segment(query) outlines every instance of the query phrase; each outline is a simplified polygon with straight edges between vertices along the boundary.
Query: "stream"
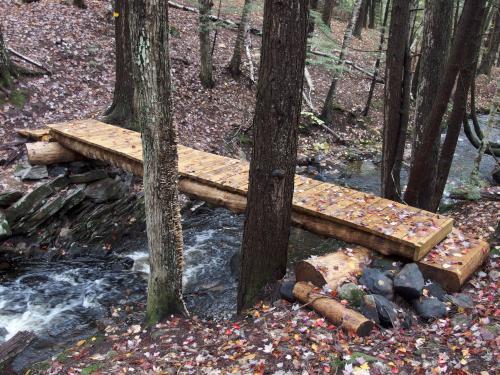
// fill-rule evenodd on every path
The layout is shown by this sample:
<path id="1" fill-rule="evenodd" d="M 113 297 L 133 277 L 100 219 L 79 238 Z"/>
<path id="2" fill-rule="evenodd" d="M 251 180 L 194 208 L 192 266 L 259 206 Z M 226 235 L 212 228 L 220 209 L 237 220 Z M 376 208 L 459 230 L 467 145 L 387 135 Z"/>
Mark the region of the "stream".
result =
<path id="1" fill-rule="evenodd" d="M 95 321 L 109 316 L 111 307 L 127 304 L 145 302 L 148 267 L 146 239 L 141 237 L 121 250 L 119 256 L 133 259 L 133 267 L 129 269 L 111 267 L 103 261 L 85 263 L 69 262 L 44 263 L 26 262 L 16 275 L 12 275 L 0 285 L 0 343 L 9 339 L 18 331 L 27 330 L 35 331 L 38 337 L 13 363 L 14 370 L 19 372 L 31 364 L 58 354 L 67 346 L 97 332 Z M 233 256 L 239 251 L 244 216 L 235 214 L 223 209 L 203 206 L 183 214 L 183 227 L 185 251 L 185 268 L 183 278 L 184 292 L 188 308 L 193 314 L 216 319 L 228 318 L 234 315 L 237 283 Z M 327 181 L 344 184 L 361 190 L 379 193 L 380 167 L 371 161 L 356 161 L 347 165 L 344 171 L 325 175 Z M 343 243 L 334 239 L 325 239 L 293 227 L 289 250 L 289 268 L 297 261 L 313 255 L 319 255 L 339 248 Z M 462 133 L 459 141 L 448 187 L 458 184 L 469 176 L 477 152 Z M 491 180 L 490 175 L 495 163 L 491 156 L 484 156 L 480 169 L 481 177 Z M 493 139 L 500 143 L 498 123 L 493 132 Z M 480 121 L 484 124 L 488 116 L 481 116 Z"/>

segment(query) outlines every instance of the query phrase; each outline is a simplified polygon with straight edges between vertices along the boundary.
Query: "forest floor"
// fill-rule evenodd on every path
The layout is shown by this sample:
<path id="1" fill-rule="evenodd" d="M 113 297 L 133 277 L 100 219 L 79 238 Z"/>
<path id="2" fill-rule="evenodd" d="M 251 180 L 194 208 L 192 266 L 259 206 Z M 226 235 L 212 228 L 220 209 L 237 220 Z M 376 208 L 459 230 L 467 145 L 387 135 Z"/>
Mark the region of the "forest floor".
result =
<path id="1" fill-rule="evenodd" d="M 416 324 L 408 330 L 378 329 L 368 338 L 350 337 L 314 313 L 283 301 L 271 305 L 259 304 L 244 318 L 232 321 L 213 322 L 194 317 L 190 319 L 175 317 L 150 329 L 141 326 L 143 306 L 119 306 L 129 316 L 125 319 L 117 313 L 100 335 L 77 343 L 59 356 L 40 366 L 47 366 L 39 372 L 54 374 L 127 373 L 151 373 L 164 371 L 168 373 L 304 373 L 443 373 L 497 373 L 500 357 L 499 348 L 498 242 L 489 260 L 467 285 L 464 291 L 474 299 L 475 308 L 452 317 L 425 324 Z M 40 128 L 49 123 L 100 116 L 112 100 L 114 84 L 114 26 L 108 2 L 87 0 L 88 9 L 80 10 L 62 1 L 47 0 L 26 4 L 19 1 L 0 0 L 4 38 L 9 47 L 40 62 L 52 71 L 52 75 L 20 79 L 10 101 L 0 102 L 0 136 L 4 145 L 15 141 L 15 128 Z M 170 21 L 178 34 L 171 39 L 172 70 L 174 87 L 175 120 L 181 144 L 233 157 L 243 157 L 248 150 L 256 86 L 249 81 L 249 65 L 245 62 L 243 78 L 235 82 L 225 70 L 231 56 L 235 31 L 219 28 L 214 56 L 216 87 L 211 90 L 202 89 L 198 79 L 197 16 L 180 10 L 170 10 Z M 380 132 L 383 119 L 383 85 L 377 85 L 369 118 L 360 115 L 366 101 L 370 80 L 358 71 L 346 71 L 338 89 L 338 116 L 331 126 L 336 137 L 304 119 L 299 145 L 301 154 L 312 156 L 319 152 L 324 153 L 331 169 L 351 158 L 378 158 L 381 146 Z M 498 202 L 479 201 L 457 205 L 449 213 L 466 232 L 488 239 L 492 236 L 498 221 Z M 362 40 L 354 39 L 349 59 L 365 69 L 371 70 L 377 54 L 357 51 L 376 51 L 380 34 L 374 30 L 364 30 Z M 311 96 L 314 107 L 320 109 L 332 76 L 323 63 L 309 65 L 314 87 Z M 492 79 L 481 75 L 477 81 L 478 108 L 488 110 L 495 88 L 495 79 L 500 73 L 496 68 Z M 241 0 L 234 0 L 221 13 L 227 17 L 237 21 Z M 337 44 L 341 43 L 345 22 L 333 21 L 332 38 Z M 252 36 L 252 53 L 254 65 L 258 65 L 260 40 Z M 256 6 L 251 26 L 260 27 L 261 8 Z M 11 149 L 0 147 L 0 159 L 8 158 Z"/>

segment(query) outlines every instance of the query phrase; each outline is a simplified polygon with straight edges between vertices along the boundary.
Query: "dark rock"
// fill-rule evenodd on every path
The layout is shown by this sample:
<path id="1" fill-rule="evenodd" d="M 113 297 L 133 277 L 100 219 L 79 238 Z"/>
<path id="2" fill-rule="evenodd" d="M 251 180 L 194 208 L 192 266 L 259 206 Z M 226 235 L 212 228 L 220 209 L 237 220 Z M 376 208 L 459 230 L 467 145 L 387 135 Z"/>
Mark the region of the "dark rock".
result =
<path id="1" fill-rule="evenodd" d="M 237 251 L 237 252 L 233 254 L 230 260 L 230 268 L 232 276 L 238 279 L 240 274 L 240 269 L 241 255 L 240 251 Z"/>
<path id="2" fill-rule="evenodd" d="M 106 178 L 101 180 L 94 182 L 88 185 L 84 192 L 87 197 L 96 203 L 101 203 L 109 201 L 117 200 L 123 196 L 125 192 L 124 187 L 121 181 L 114 180 L 110 178 Z"/>
<path id="3" fill-rule="evenodd" d="M 75 161 L 68 164 L 68 169 L 71 175 L 72 174 L 80 174 L 85 172 L 89 170 L 90 168 L 87 162 L 81 161 Z"/>
<path id="4" fill-rule="evenodd" d="M 4 341 L 6 336 L 8 335 L 8 332 L 6 328 L 2 327 L 0 327 L 0 341 Z"/>
<path id="5" fill-rule="evenodd" d="M 23 193 L 19 191 L 8 191 L 0 193 L 0 208 L 4 208 L 8 207 L 14 203 L 18 200 L 23 196 Z"/>
<path id="6" fill-rule="evenodd" d="M 85 250 L 83 247 L 76 243 L 71 243 L 67 251 L 67 256 L 73 259 L 75 259 L 79 257 L 81 257 L 85 254 Z"/>
<path id="7" fill-rule="evenodd" d="M 69 179 L 65 176 L 58 176 L 50 182 L 48 184 L 55 192 L 59 191 L 67 187 L 69 183 Z"/>
<path id="8" fill-rule="evenodd" d="M 33 214 L 28 217 L 23 218 L 12 227 L 14 234 L 31 233 L 48 219 L 54 215 L 63 207 L 64 201 L 63 196 L 52 196 L 37 210 Z"/>
<path id="9" fill-rule="evenodd" d="M 500 167 L 496 167 L 493 171 L 492 174 L 493 180 L 498 184 L 500 184 Z"/>
<path id="10" fill-rule="evenodd" d="M 112 263 L 111 268 L 112 271 L 121 271 L 130 269 L 133 267 L 134 261 L 133 259 L 126 257 L 127 258 L 120 259 L 117 261 Z"/>
<path id="11" fill-rule="evenodd" d="M 359 286 L 353 283 L 346 283 L 338 288 L 338 295 L 340 299 L 349 301 L 350 305 L 355 306 L 360 306 L 364 293 L 359 287 Z"/>
<path id="12" fill-rule="evenodd" d="M 53 165 L 48 168 L 48 173 L 50 177 L 67 176 L 69 172 L 67 167 L 66 167 L 59 165 Z"/>
<path id="13" fill-rule="evenodd" d="M 444 317 L 447 313 L 446 305 L 442 302 L 435 298 L 430 298 L 422 297 L 412 301 L 412 305 L 418 315 L 424 319 L 433 319 L 440 318 Z"/>
<path id="14" fill-rule="evenodd" d="M 401 263 L 397 262 L 392 259 L 380 256 L 376 256 L 372 261 L 371 264 L 371 268 L 374 268 L 379 269 L 383 272 L 388 276 L 391 274 L 393 275 L 389 276 L 392 278 L 394 274 L 398 272 L 401 268 Z"/>
<path id="15" fill-rule="evenodd" d="M 368 318 L 385 327 L 391 327 L 398 321 L 397 310 L 397 306 L 386 298 L 380 295 L 373 294 L 371 295 L 365 295 L 362 300 L 361 305 L 361 312 Z"/>
<path id="16" fill-rule="evenodd" d="M 280 294 L 282 298 L 289 302 L 293 303 L 297 300 L 296 299 L 293 294 L 293 290 L 295 283 L 294 281 L 290 280 L 285 280 L 281 283 L 280 290 Z"/>
<path id="17" fill-rule="evenodd" d="M 106 178 L 108 176 L 106 171 L 102 169 L 98 169 L 94 170 L 91 170 L 85 173 L 80 174 L 76 174 L 69 176 L 69 182 L 73 184 L 79 184 L 88 183 Z"/>
<path id="18" fill-rule="evenodd" d="M 424 279 L 422 274 L 418 267 L 416 263 L 409 263 L 404 266 L 401 270 L 394 278 L 394 291 L 403 297 L 408 300 L 412 300 L 417 298 L 422 295 L 422 293 L 424 286 Z"/>
<path id="19" fill-rule="evenodd" d="M 447 294 L 445 290 L 441 287 L 441 285 L 436 282 L 433 281 L 428 284 L 427 283 L 424 287 L 428 292 L 429 297 L 434 297 L 443 302 L 446 300 L 446 296 Z"/>
<path id="20" fill-rule="evenodd" d="M 413 324 L 414 319 L 411 313 L 405 312 L 404 316 L 403 321 L 400 326 L 404 329 L 410 329 Z"/>
<path id="21" fill-rule="evenodd" d="M 368 267 L 364 269 L 363 274 L 359 280 L 362 284 L 366 286 L 373 294 L 377 294 L 382 296 L 390 300 L 394 299 L 393 298 L 393 281 L 385 275 L 379 270 Z"/>
<path id="22" fill-rule="evenodd" d="M 456 293 L 453 295 L 447 295 L 446 298 L 448 300 L 453 304 L 459 307 L 470 309 L 474 308 L 474 303 L 472 299 L 469 295 L 462 293 Z"/>
<path id="23" fill-rule="evenodd" d="M 11 206 L 5 211 L 6 217 L 8 222 L 12 224 L 13 223 L 20 218 L 34 211 L 44 203 L 44 200 L 54 192 L 53 188 L 49 184 L 45 184 L 38 187 L 31 192 L 26 194 L 15 203 Z"/>
<path id="24" fill-rule="evenodd" d="M 29 166 L 18 171 L 14 173 L 15 176 L 20 178 L 22 180 L 38 180 L 43 179 L 48 177 L 48 173 L 47 166 L 43 165 L 36 165 L 34 166 Z"/>
<path id="25" fill-rule="evenodd" d="M 63 215 L 68 212 L 72 209 L 77 205 L 83 201 L 86 197 L 83 186 L 79 186 L 69 191 L 68 192 L 64 198 L 63 207 L 61 210 L 61 215 Z"/>

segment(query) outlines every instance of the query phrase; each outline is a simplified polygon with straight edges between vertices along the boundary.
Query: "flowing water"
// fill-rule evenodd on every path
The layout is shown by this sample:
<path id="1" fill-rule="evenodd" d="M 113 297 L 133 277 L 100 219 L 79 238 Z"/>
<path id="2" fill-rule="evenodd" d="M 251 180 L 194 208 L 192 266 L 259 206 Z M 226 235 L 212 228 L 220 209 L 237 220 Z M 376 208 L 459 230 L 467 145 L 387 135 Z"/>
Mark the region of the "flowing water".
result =
<path id="1" fill-rule="evenodd" d="M 126 303 L 145 302 L 148 267 L 146 239 L 141 237 L 119 255 L 132 258 L 134 262 L 132 269 L 115 268 L 102 260 L 87 262 L 25 263 L 17 274 L 13 275 L 0 285 L 0 342 L 7 340 L 20 330 L 30 330 L 37 333 L 38 338 L 24 353 L 15 359 L 14 368 L 19 371 L 30 364 L 47 358 L 60 352 L 69 344 L 95 333 L 95 321 L 109 315 L 111 306 L 119 306 Z M 238 260 L 232 257 L 239 251 L 244 217 L 219 208 L 213 209 L 202 207 L 194 212 L 189 211 L 183 215 L 183 226 L 185 249 L 184 291 L 188 308 L 195 314 L 216 318 L 230 317 L 234 314 L 237 282 L 234 270 Z M 354 162 L 340 173 L 326 176 L 328 180 L 345 184 L 366 191 L 378 192 L 380 168 L 370 161 Z M 333 239 L 324 239 L 299 229 L 293 229 L 291 233 L 289 265 L 311 255 L 317 255 L 337 249 L 342 243 Z M 462 133 L 451 172 L 450 185 L 455 184 L 469 176 L 477 152 Z M 481 175 L 488 179 L 494 164 L 493 157 L 485 156 L 481 165 Z M 493 138 L 497 140 L 500 133 L 497 124 Z M 485 123 L 485 116 L 480 120 Z"/>

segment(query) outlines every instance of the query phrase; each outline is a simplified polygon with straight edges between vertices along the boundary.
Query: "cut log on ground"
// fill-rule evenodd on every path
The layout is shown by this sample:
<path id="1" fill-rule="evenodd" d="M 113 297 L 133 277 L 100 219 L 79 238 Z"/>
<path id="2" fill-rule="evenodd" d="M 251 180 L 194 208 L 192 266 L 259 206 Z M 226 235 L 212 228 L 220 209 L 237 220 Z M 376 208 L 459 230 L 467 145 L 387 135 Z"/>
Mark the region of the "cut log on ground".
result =
<path id="1" fill-rule="evenodd" d="M 362 268 L 370 262 L 372 252 L 368 249 L 360 246 L 356 246 L 350 251 L 341 250 L 323 256 L 311 258 L 298 263 L 295 268 L 296 280 L 299 282 L 310 282 L 316 286 L 321 287 L 326 284 L 334 291 L 343 283 L 353 278 L 362 272 Z"/>
<path id="2" fill-rule="evenodd" d="M 374 325 L 374 323 L 358 312 L 347 308 L 339 302 L 318 292 L 312 284 L 303 282 L 297 282 L 294 287 L 293 293 L 296 298 L 303 303 L 311 307 L 320 314 L 336 325 L 341 326 L 342 328 L 359 336 L 365 336 L 370 333 Z"/>
<path id="3" fill-rule="evenodd" d="M 70 162 L 83 159 L 81 155 L 70 150 L 55 142 L 35 142 L 26 144 L 28 160 L 31 165 L 46 165 Z"/>
<path id="4" fill-rule="evenodd" d="M 10 339 L 4 343 L 0 344 L 0 369 L 7 362 L 11 360 L 20 353 L 35 339 L 36 335 L 32 332 L 24 331 L 19 332 Z"/>

